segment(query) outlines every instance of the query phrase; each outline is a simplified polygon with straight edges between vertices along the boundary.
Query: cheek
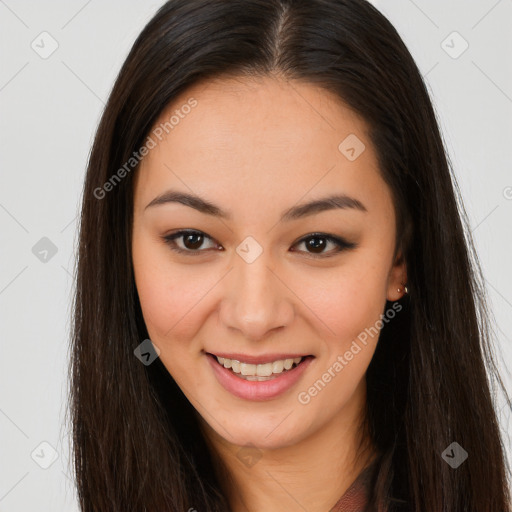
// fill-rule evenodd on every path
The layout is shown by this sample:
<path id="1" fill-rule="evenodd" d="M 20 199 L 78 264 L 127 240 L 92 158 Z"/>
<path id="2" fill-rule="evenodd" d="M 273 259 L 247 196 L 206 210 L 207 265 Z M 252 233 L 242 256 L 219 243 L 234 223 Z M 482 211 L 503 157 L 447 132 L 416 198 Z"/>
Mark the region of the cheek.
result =
<path id="1" fill-rule="evenodd" d="M 197 316 L 201 314 L 201 300 L 212 286 L 211 275 L 203 280 L 196 272 L 188 271 L 186 266 L 181 266 L 178 273 L 176 267 L 170 265 L 164 251 L 155 251 L 152 255 L 150 249 L 140 253 L 134 248 L 133 260 L 135 279 L 143 316 L 149 337 L 160 350 L 159 358 L 182 390 L 188 389 L 193 378 L 201 348 L 200 341 L 196 335 L 202 320 Z"/>
<path id="2" fill-rule="evenodd" d="M 351 398 L 360 386 L 375 351 L 382 325 L 380 320 L 385 308 L 386 298 L 383 291 L 385 279 L 382 273 L 375 269 L 358 270 L 355 265 L 349 269 L 347 265 L 346 270 L 333 271 L 328 279 L 323 280 L 320 286 L 313 286 L 312 282 L 301 287 L 303 300 L 315 314 L 311 317 L 311 326 L 317 336 L 319 360 L 312 378 L 305 382 L 298 396 L 299 404 L 309 404 L 314 410 L 314 416 L 326 419 L 351 403 Z"/>
<path id="3" fill-rule="evenodd" d="M 192 270 L 193 266 L 188 267 L 183 265 L 177 271 L 175 266 L 170 265 L 170 256 L 166 247 L 143 238 L 134 239 L 133 250 L 133 263 L 136 286 L 145 323 L 152 340 L 161 345 L 172 339 L 188 339 L 192 336 L 190 319 L 193 317 L 194 307 L 208 291 L 210 278 L 202 279 L 197 272 Z"/>
<path id="4" fill-rule="evenodd" d="M 295 281 L 301 285 L 297 293 L 314 314 L 311 318 L 316 325 L 318 334 L 324 339 L 340 345 L 340 349 L 347 345 L 350 346 L 351 340 L 356 339 L 361 332 L 375 324 L 384 310 L 386 299 L 386 279 L 385 264 L 362 258 L 348 265 L 327 271 L 323 270 L 321 280 L 310 274 L 309 278 Z"/>
<path id="5" fill-rule="evenodd" d="M 206 280 L 201 280 L 197 275 L 188 277 L 185 272 L 176 273 L 172 272 L 167 268 L 166 272 L 159 272 L 152 269 L 141 268 L 136 274 L 136 284 L 144 320 L 149 332 L 157 343 L 165 344 L 177 339 L 182 340 L 191 340 L 197 331 L 198 321 L 197 315 L 201 312 L 201 303 L 214 283 L 210 283 L 211 277 Z"/>

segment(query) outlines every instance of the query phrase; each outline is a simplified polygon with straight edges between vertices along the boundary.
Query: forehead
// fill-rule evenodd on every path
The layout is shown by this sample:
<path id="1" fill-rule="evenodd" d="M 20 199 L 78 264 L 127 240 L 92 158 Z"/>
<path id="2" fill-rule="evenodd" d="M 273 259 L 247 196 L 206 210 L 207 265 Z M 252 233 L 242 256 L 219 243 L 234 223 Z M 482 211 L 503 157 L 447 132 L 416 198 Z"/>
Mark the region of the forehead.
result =
<path id="1" fill-rule="evenodd" d="M 152 196 L 176 185 L 221 202 L 235 202 L 240 198 L 246 198 L 247 206 L 252 199 L 261 206 L 262 193 L 267 202 L 294 203 L 306 194 L 318 195 L 333 191 L 369 197 L 385 187 L 378 168 L 377 159 L 370 142 L 366 123 L 336 96 L 324 89 L 308 83 L 267 77 L 255 79 L 228 78 L 205 81 L 189 88 L 173 100 L 157 119 L 150 134 L 156 145 L 144 158 L 136 178 L 136 197 L 151 200 Z M 346 149 L 350 146 L 361 154 L 355 159 L 347 157 Z"/>

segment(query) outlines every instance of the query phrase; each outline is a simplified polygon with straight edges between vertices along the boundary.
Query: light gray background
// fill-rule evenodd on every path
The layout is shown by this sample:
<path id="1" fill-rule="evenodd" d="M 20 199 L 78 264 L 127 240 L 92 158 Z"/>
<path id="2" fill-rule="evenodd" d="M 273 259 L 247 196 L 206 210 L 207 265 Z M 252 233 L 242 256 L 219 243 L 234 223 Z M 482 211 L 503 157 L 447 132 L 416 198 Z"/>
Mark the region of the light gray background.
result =
<path id="1" fill-rule="evenodd" d="M 0 512 L 55 511 L 78 511 L 69 465 L 69 430 L 64 420 L 66 398 L 70 310 L 78 206 L 90 144 L 105 102 L 120 67 L 138 33 L 163 2 L 109 1 L 45 1 L 0 0 L 1 65 L 0 70 L 0 130 L 1 144 L 0 233 L 1 241 L 0 292 L 1 338 L 0 383 Z M 468 211 L 474 237 L 485 274 L 497 335 L 497 353 L 509 391 L 512 387 L 512 380 L 504 364 L 512 360 L 512 272 L 509 265 L 512 248 L 512 180 L 511 157 L 512 129 L 512 77 L 510 59 L 512 52 L 512 1 L 379 0 L 374 2 L 400 32 L 427 80 Z M 32 251 L 35 245 L 46 236 L 57 249 L 56 254 Z M 500 399 L 500 416 L 504 432 L 509 432 L 509 412 Z M 51 49 L 51 44 L 59 44 L 55 52 L 43 60 L 40 54 Z M 40 466 L 52 463 L 52 446 L 58 457 L 46 470 Z"/>

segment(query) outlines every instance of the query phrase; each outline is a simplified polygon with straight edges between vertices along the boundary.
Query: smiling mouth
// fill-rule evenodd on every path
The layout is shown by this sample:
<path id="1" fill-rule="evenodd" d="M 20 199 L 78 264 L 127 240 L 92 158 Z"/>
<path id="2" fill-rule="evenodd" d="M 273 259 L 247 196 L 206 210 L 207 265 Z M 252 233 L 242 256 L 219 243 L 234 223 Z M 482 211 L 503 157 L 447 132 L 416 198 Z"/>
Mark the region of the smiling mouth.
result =
<path id="1" fill-rule="evenodd" d="M 238 360 L 225 358 L 208 353 L 207 355 L 216 361 L 217 364 L 230 371 L 239 378 L 250 381 L 266 381 L 271 380 L 292 371 L 300 365 L 307 359 L 312 359 L 314 356 L 309 355 L 300 357 L 278 360 L 261 364 L 253 364 L 242 362 Z"/>

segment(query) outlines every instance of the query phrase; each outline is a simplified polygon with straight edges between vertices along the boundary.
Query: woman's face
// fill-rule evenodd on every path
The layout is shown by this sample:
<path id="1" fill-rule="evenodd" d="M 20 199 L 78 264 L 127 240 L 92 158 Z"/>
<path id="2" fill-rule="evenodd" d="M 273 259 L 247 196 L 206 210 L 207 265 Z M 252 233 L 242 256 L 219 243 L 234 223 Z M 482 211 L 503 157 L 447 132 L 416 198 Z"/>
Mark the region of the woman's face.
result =
<path id="1" fill-rule="evenodd" d="M 380 175 L 366 124 L 331 94 L 311 85 L 265 78 L 256 82 L 228 79 L 205 82 L 188 89 L 167 108 L 153 128 L 149 150 L 136 174 L 134 201 L 133 260 L 136 283 L 144 318 L 151 339 L 160 351 L 160 359 L 205 422 L 218 436 L 233 444 L 269 448 L 294 445 L 342 417 L 360 411 L 365 399 L 365 374 L 375 349 L 386 300 L 395 301 L 403 295 L 397 290 L 406 280 L 404 264 L 393 260 L 395 241 L 395 215 L 390 191 Z M 290 359 L 307 356 L 299 365 L 286 372 Z M 224 355 L 227 360 L 221 365 L 213 355 Z M 242 373 L 255 375 L 252 380 L 241 377 Z"/>

